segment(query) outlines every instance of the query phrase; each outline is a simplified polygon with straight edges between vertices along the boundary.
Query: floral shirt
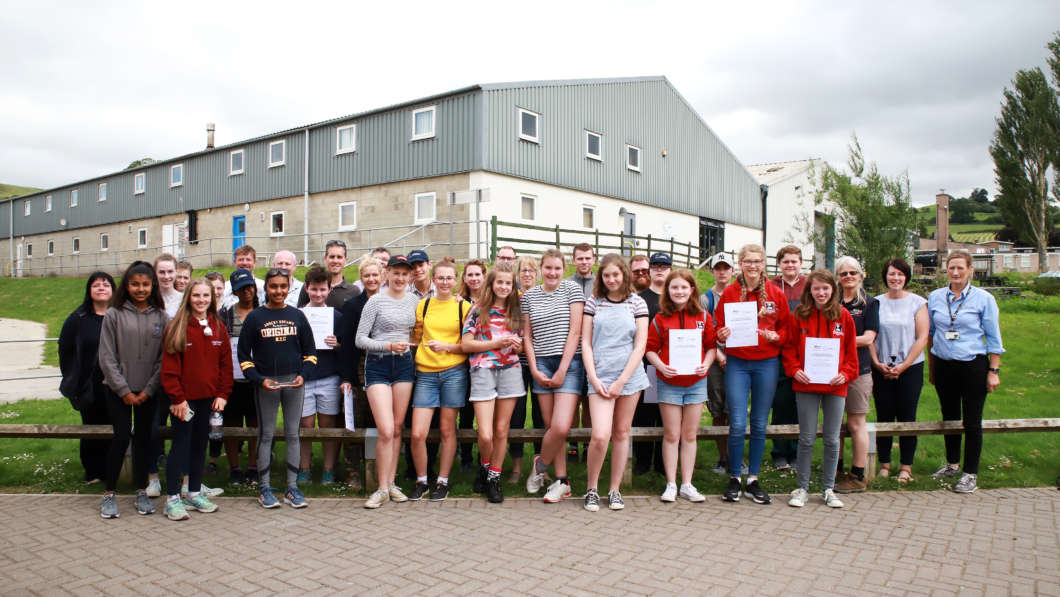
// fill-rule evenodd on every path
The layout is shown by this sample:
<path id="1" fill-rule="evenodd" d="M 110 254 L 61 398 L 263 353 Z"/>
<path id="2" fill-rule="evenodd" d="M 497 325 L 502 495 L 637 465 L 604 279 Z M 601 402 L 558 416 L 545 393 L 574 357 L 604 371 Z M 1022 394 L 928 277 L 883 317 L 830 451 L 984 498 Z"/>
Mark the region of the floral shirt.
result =
<path id="1" fill-rule="evenodd" d="M 462 334 L 472 333 L 475 340 L 490 340 L 515 335 L 521 336 L 521 333 L 514 333 L 506 326 L 505 321 L 506 309 L 494 306 L 489 310 L 488 319 L 483 321 L 480 316 L 480 306 L 476 305 L 469 314 L 464 324 Z M 472 368 L 506 368 L 519 363 L 519 354 L 511 348 L 504 348 L 499 350 L 492 350 L 472 354 L 469 361 Z"/>

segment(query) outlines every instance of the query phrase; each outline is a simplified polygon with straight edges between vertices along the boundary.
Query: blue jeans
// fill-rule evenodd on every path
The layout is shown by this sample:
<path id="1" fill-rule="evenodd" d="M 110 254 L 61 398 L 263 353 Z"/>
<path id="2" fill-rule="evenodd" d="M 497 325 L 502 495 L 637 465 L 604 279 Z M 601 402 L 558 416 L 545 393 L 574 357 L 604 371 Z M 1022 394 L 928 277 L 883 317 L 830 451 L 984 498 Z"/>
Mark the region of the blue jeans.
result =
<path id="1" fill-rule="evenodd" d="M 742 465 L 744 444 L 744 434 L 748 424 L 748 404 L 750 395 L 750 434 L 748 462 L 750 475 L 757 476 L 763 459 L 766 427 L 779 375 L 779 359 L 775 357 L 761 360 L 745 360 L 729 355 L 725 373 L 726 401 L 730 417 L 730 422 L 728 442 L 730 476 L 740 477 Z"/>

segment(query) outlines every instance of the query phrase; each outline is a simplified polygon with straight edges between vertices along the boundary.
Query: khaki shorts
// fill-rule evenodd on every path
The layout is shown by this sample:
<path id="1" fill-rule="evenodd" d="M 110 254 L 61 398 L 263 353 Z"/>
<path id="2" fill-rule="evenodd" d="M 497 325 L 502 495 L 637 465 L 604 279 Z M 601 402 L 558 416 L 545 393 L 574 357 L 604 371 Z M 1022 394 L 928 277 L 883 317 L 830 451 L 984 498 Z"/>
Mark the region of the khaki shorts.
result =
<path id="1" fill-rule="evenodd" d="M 872 391 L 872 376 L 870 372 L 862 375 L 848 385 L 846 401 L 845 402 L 845 410 L 847 414 L 867 414 L 870 409 L 870 402 Z"/>

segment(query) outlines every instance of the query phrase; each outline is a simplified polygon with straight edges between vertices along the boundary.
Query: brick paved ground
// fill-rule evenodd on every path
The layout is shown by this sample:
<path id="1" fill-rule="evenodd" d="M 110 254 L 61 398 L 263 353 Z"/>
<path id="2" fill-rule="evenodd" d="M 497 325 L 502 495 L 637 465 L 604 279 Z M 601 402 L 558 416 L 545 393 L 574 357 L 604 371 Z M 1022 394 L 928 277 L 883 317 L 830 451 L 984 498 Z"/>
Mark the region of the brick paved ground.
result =
<path id="1" fill-rule="evenodd" d="M 248 498 L 219 499 L 220 512 L 173 523 L 160 514 L 138 517 L 128 496 L 119 499 L 122 518 L 104 522 L 97 515 L 98 497 L 0 495 L 0 594 L 238 594 L 256 592 L 317 595 L 562 594 L 707 594 L 748 593 L 801 595 L 904 594 L 929 595 L 1060 594 L 1060 491 L 1043 488 L 983 491 L 966 497 L 946 492 L 875 493 L 849 497 L 847 509 L 832 512 L 815 500 L 799 511 L 779 502 L 766 508 L 748 502 L 662 505 L 654 498 L 630 498 L 624 512 L 584 513 L 578 499 L 552 506 L 524 498 L 489 507 L 481 500 L 456 499 L 441 503 L 388 504 L 374 512 L 362 510 L 360 500 L 315 499 L 308 510 L 263 510 Z"/>

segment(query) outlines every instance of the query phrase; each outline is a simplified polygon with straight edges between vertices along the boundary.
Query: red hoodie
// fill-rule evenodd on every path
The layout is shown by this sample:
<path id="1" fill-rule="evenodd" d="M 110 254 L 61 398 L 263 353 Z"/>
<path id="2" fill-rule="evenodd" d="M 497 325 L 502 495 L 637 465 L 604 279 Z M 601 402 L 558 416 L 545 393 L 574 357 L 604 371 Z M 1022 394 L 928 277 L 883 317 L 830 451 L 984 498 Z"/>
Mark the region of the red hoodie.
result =
<path id="1" fill-rule="evenodd" d="M 841 309 L 840 321 L 829 321 L 815 308 L 809 319 L 803 320 L 795 316 L 791 317 L 789 341 L 783 352 L 783 361 L 785 372 L 792 378 L 793 390 L 799 392 L 846 396 L 849 382 L 858 377 L 858 363 L 855 325 L 852 317 L 846 309 Z M 795 373 L 802 369 L 804 364 L 805 341 L 806 337 L 819 338 L 838 338 L 840 342 L 840 349 L 838 373 L 844 375 L 848 383 L 836 386 L 825 384 L 802 384 L 794 379 Z"/>
<path id="2" fill-rule="evenodd" d="M 747 360 L 762 360 L 775 357 L 780 353 L 780 349 L 788 340 L 790 312 L 783 290 L 767 281 L 764 286 L 766 294 L 763 307 L 758 314 L 758 328 L 762 330 L 773 330 L 780 336 L 776 342 L 768 342 L 763 335 L 759 335 L 757 346 L 739 347 L 735 348 L 725 347 L 725 355 Z M 714 312 L 716 330 L 725 327 L 725 304 L 729 302 L 740 302 L 741 289 L 739 279 L 735 279 L 723 292 Z M 747 291 L 746 301 L 758 301 L 759 291 Z"/>
<path id="3" fill-rule="evenodd" d="M 230 341 L 225 325 L 215 317 L 210 317 L 211 336 L 204 335 L 205 328 L 193 319 L 189 318 L 185 351 L 172 354 L 163 349 L 161 375 L 163 388 L 172 404 L 178 404 L 186 400 L 221 397 L 226 398 L 231 394 L 233 382 L 233 364 Z"/>
<path id="4" fill-rule="evenodd" d="M 694 316 L 681 311 L 665 317 L 661 312 L 657 314 L 649 326 L 646 351 L 657 353 L 663 362 L 669 364 L 669 330 L 674 329 L 702 330 L 702 347 L 700 355 L 700 362 L 705 358 L 706 352 L 715 348 L 715 337 L 712 320 L 709 314 L 703 312 Z M 671 377 L 666 377 L 659 371 L 660 378 L 670 385 L 690 387 L 707 376 L 679 375 Z"/>

